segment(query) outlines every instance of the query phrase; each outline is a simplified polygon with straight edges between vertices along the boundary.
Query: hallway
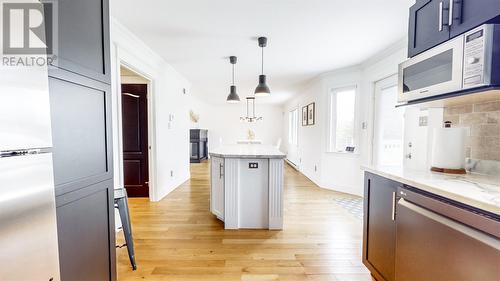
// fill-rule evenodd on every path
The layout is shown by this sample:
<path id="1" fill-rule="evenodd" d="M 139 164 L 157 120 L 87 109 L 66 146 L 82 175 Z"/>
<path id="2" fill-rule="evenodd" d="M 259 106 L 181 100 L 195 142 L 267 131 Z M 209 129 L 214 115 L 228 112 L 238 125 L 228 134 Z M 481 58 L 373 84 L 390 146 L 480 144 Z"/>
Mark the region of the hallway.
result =
<path id="1" fill-rule="evenodd" d="M 207 281 L 244 280 L 281 280 L 292 281 L 297 280 L 320 281 L 371 281 L 369 273 L 361 263 L 362 221 L 335 203 L 337 199 L 352 198 L 352 196 L 321 189 L 301 174 L 286 164 L 285 173 L 285 218 L 283 231 L 249 230 L 227 231 L 223 229 L 223 223 L 216 219 L 209 211 L 209 163 L 191 164 L 191 179 L 159 202 L 151 202 L 147 199 L 129 198 L 135 243 L 138 271 L 132 272 L 125 247 L 117 250 L 117 260 L 118 281 L 139 280 L 155 280 L 160 281 L 180 280 Z M 120 231 L 117 241 L 120 245 L 124 242 Z"/>

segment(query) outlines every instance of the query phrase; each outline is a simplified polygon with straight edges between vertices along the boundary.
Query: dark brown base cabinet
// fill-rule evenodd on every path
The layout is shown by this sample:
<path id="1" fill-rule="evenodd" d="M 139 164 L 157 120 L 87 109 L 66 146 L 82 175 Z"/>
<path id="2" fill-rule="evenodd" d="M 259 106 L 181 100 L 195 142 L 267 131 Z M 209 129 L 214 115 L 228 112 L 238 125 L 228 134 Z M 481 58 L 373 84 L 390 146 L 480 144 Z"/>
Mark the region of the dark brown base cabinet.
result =
<path id="1" fill-rule="evenodd" d="M 364 210 L 364 228 L 363 251 L 363 262 L 378 281 L 391 281 L 395 280 L 395 250 L 396 236 L 395 209 L 395 203 L 398 183 L 370 173 L 365 173 Z"/>
<path id="2" fill-rule="evenodd" d="M 442 281 L 482 281 L 497 280 L 500 275 L 500 217 L 496 215 L 402 184 L 367 172 L 365 176 L 365 207 L 363 261 L 376 280 L 417 281 L 437 280 Z"/>

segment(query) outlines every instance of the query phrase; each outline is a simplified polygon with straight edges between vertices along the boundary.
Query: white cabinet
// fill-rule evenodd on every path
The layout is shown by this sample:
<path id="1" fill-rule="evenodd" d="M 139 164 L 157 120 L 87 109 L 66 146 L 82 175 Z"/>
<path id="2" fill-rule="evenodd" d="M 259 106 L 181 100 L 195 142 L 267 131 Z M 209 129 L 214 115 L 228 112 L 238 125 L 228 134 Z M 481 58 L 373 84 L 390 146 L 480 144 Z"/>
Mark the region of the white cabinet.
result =
<path id="1" fill-rule="evenodd" d="M 210 206 L 211 212 L 215 215 L 221 220 L 224 221 L 224 204 L 225 200 L 224 191 L 224 159 L 219 157 L 211 157 L 211 173 Z"/>
<path id="2" fill-rule="evenodd" d="M 239 199 L 238 205 L 239 207 L 239 228 L 260 229 L 268 228 L 269 224 L 269 159 L 239 159 L 238 163 L 239 177 L 238 195 Z"/>

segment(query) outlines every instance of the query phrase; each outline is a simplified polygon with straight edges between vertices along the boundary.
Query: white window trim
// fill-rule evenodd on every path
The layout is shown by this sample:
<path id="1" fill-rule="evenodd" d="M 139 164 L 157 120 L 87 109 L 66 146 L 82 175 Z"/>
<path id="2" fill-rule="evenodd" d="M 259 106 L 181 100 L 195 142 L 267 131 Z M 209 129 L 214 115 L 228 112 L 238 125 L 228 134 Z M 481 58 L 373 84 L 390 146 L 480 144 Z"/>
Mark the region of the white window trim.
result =
<path id="1" fill-rule="evenodd" d="M 293 108 L 289 109 L 288 114 L 288 144 L 292 146 L 298 147 L 298 139 L 299 121 L 299 108 L 297 107 L 295 108 Z M 294 138 L 295 144 L 290 137 L 291 134 L 293 134 L 289 131 L 291 131 L 290 125 L 292 121 L 291 119 L 290 121 L 290 114 L 295 111 L 296 111 L 297 116 L 296 117 L 295 123 L 296 129 L 295 140 Z"/>
<path id="2" fill-rule="evenodd" d="M 326 152 L 329 153 L 347 155 L 360 155 L 359 127 L 360 114 L 359 109 L 359 88 L 358 84 L 348 84 L 343 86 L 337 87 L 328 87 L 327 99 L 328 103 L 328 118 L 327 137 L 328 141 L 327 143 Z M 355 93 L 354 118 L 354 141 L 355 151 L 353 152 L 339 151 L 335 149 L 336 145 L 336 132 L 337 114 L 334 115 L 334 110 L 336 107 L 336 93 L 349 89 L 354 89 Z M 332 100 L 335 98 L 335 101 Z"/>

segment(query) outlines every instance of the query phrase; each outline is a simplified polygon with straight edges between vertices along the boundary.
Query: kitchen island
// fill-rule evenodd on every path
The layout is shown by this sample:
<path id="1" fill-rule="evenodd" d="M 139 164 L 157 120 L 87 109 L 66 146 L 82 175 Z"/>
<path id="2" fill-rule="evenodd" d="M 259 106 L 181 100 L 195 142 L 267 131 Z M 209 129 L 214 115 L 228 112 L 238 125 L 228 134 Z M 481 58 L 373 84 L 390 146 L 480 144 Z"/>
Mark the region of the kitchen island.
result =
<path id="1" fill-rule="evenodd" d="M 283 190 L 284 160 L 285 154 L 275 147 L 270 145 L 250 144 L 240 144 L 236 145 L 225 145 L 210 151 L 211 163 L 210 174 L 211 178 L 210 199 L 210 210 L 216 217 L 224 222 L 225 229 L 264 229 L 279 230 L 283 228 Z"/>

